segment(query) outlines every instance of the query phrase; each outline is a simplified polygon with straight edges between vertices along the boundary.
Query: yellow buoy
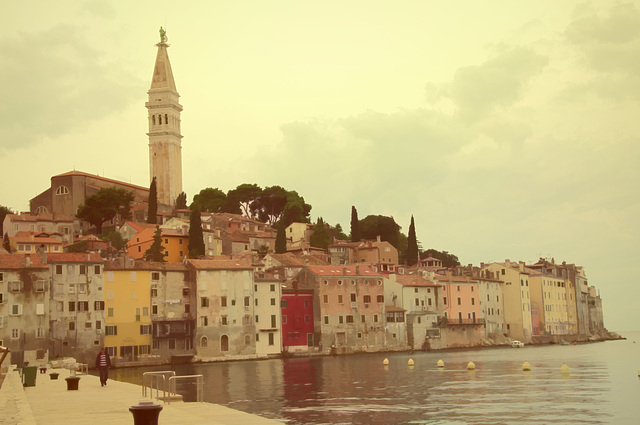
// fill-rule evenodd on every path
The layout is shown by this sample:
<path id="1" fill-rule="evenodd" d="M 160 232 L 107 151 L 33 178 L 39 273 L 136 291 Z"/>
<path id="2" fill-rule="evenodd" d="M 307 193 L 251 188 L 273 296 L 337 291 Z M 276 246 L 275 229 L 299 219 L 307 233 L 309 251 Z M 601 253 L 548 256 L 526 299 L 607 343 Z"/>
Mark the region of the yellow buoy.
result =
<path id="1" fill-rule="evenodd" d="M 411 366 L 415 365 L 414 364 L 414 360 L 410 358 L 408 361 L 408 365 Z"/>
<path id="2" fill-rule="evenodd" d="M 640 368 L 638 371 L 638 375 L 640 378 Z"/>
<path id="3" fill-rule="evenodd" d="M 383 365 L 389 365 L 389 361 L 388 358 L 385 358 L 383 361 Z"/>
<path id="4" fill-rule="evenodd" d="M 561 373 L 564 374 L 568 374 L 570 373 L 570 369 L 564 362 L 560 369 Z"/>
<path id="5" fill-rule="evenodd" d="M 531 371 L 531 366 L 526 360 L 523 364 L 523 371 Z"/>
<path id="6" fill-rule="evenodd" d="M 470 361 L 467 366 L 467 369 L 470 370 L 475 370 L 476 367 L 474 363 L 472 362 L 474 361 Z"/>
<path id="7" fill-rule="evenodd" d="M 440 368 L 444 368 L 444 364 L 443 360 L 440 359 L 437 363 L 437 367 Z"/>

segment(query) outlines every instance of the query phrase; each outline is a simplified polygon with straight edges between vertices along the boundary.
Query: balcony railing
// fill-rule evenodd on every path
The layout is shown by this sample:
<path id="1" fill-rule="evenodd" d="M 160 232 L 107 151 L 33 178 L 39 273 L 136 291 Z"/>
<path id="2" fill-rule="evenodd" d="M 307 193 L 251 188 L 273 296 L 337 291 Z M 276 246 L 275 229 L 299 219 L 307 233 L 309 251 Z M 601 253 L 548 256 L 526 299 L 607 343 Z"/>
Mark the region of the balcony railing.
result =
<path id="1" fill-rule="evenodd" d="M 438 327 L 452 326 L 469 325 L 476 325 L 481 326 L 485 325 L 485 318 L 477 318 L 473 319 L 439 317 L 437 323 Z"/>

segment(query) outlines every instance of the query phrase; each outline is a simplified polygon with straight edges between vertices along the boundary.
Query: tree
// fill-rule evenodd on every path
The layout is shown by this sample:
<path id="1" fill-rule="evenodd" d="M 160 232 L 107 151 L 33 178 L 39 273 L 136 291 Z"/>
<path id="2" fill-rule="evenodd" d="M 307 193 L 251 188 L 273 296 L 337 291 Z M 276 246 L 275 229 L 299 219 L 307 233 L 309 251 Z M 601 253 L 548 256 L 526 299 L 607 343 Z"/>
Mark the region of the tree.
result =
<path id="1" fill-rule="evenodd" d="M 189 258 L 196 258 L 205 254 L 205 246 L 204 242 L 201 218 L 201 213 L 197 206 L 192 209 L 190 216 L 189 239 L 188 246 Z"/>
<path id="2" fill-rule="evenodd" d="M 102 233 L 102 223 L 113 218 L 118 214 L 123 218 L 128 218 L 130 211 L 130 205 L 134 197 L 133 193 L 121 188 L 110 187 L 101 189 L 93 195 L 86 198 L 84 204 L 79 207 L 77 212 L 76 217 L 87 222 L 96 227 L 98 234 Z"/>
<path id="3" fill-rule="evenodd" d="M 283 188 L 279 186 L 273 186 L 265 188 L 256 200 L 256 208 L 258 211 L 258 219 L 271 225 L 275 224 L 281 217 L 288 202 L 287 191 Z"/>
<path id="4" fill-rule="evenodd" d="M 359 221 L 359 227 L 362 239 L 376 239 L 379 235 L 383 241 L 387 241 L 397 249 L 401 248 L 399 244 L 400 238 L 400 231 L 401 227 L 397 224 L 393 218 L 379 215 L 369 215 L 364 219 Z"/>
<path id="5" fill-rule="evenodd" d="M 316 223 L 313 228 L 313 233 L 310 238 L 310 246 L 320 248 L 327 249 L 328 245 L 332 243 L 332 239 L 331 234 L 327 228 L 322 218 L 318 218 Z"/>
<path id="6" fill-rule="evenodd" d="M 283 221 L 279 221 L 275 243 L 275 250 L 276 254 L 286 253 L 286 234 L 285 230 L 286 226 L 285 226 Z"/>
<path id="7" fill-rule="evenodd" d="M 227 196 L 224 192 L 217 188 L 204 188 L 199 193 L 194 196 L 193 201 L 190 206 L 192 210 L 197 207 L 200 211 L 212 213 L 217 213 L 225 211 L 225 207 L 228 201 Z"/>
<path id="8" fill-rule="evenodd" d="M 177 197 L 175 203 L 175 208 L 178 209 L 187 209 L 187 196 L 185 192 L 183 190 Z"/>
<path id="9" fill-rule="evenodd" d="M 159 225 L 156 225 L 156 230 L 153 238 L 153 242 L 149 249 L 145 251 L 144 258 L 146 261 L 165 262 L 164 257 L 165 257 L 164 248 L 162 244 L 162 233 Z"/>
<path id="10" fill-rule="evenodd" d="M 359 226 L 358 214 L 356 209 L 355 206 L 352 206 L 351 217 L 351 241 L 354 242 L 359 242 L 361 239 L 360 224 Z"/>
<path id="11" fill-rule="evenodd" d="M 0 234 L 4 234 L 3 225 L 4 220 L 7 214 L 14 214 L 14 212 L 9 208 L 4 206 L 0 206 Z"/>
<path id="12" fill-rule="evenodd" d="M 410 267 L 418 263 L 418 246 L 415 228 L 414 218 L 412 214 L 411 221 L 409 229 L 408 238 L 408 244 L 406 258 L 407 263 Z"/>
<path id="13" fill-rule="evenodd" d="M 113 230 L 104 235 L 99 236 L 102 240 L 106 240 L 110 242 L 111 246 L 117 251 L 123 249 L 126 245 L 126 241 L 119 232 Z"/>
<path id="14" fill-rule="evenodd" d="M 441 260 L 443 267 L 449 267 L 447 268 L 458 266 L 461 264 L 458 259 L 456 255 L 448 253 L 447 251 L 439 251 L 435 249 L 428 249 L 422 252 L 420 256 L 421 259 L 424 259 L 428 257 L 432 257 Z"/>
<path id="15" fill-rule="evenodd" d="M 9 238 L 8 233 L 6 233 L 4 234 L 3 243 L 3 247 L 6 251 L 11 252 L 10 246 L 10 242 Z"/>
<path id="16" fill-rule="evenodd" d="M 257 205 L 255 202 L 262 193 L 262 189 L 257 184 L 241 184 L 235 189 L 228 191 L 227 196 L 229 199 L 229 207 L 238 207 L 242 215 L 249 218 L 255 217 L 257 213 Z"/>
<path id="17" fill-rule="evenodd" d="M 347 235 L 344 233 L 342 228 L 340 224 L 338 222 L 333 229 L 333 238 L 336 239 L 343 240 L 345 241 L 349 239 Z"/>
<path id="18" fill-rule="evenodd" d="M 157 193 L 157 188 L 156 177 L 154 177 L 152 181 L 150 186 L 148 208 L 148 214 L 147 223 L 153 224 L 157 224 L 157 210 L 158 206 Z"/>

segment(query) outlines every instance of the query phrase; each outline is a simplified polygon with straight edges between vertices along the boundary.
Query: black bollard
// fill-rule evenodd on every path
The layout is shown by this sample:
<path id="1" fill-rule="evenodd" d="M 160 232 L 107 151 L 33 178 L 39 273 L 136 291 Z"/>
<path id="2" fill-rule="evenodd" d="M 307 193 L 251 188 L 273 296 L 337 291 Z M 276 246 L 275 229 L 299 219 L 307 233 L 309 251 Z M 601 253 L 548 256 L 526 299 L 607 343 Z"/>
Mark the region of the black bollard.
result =
<path id="1" fill-rule="evenodd" d="M 138 405 L 132 406 L 129 409 L 133 415 L 134 419 L 134 425 L 158 425 L 158 420 L 159 414 L 163 407 L 154 403 L 150 401 L 141 401 Z"/>
<path id="2" fill-rule="evenodd" d="M 65 379 L 67 383 L 67 390 L 78 390 L 78 388 L 80 377 L 74 376 L 70 376 L 66 378 Z"/>

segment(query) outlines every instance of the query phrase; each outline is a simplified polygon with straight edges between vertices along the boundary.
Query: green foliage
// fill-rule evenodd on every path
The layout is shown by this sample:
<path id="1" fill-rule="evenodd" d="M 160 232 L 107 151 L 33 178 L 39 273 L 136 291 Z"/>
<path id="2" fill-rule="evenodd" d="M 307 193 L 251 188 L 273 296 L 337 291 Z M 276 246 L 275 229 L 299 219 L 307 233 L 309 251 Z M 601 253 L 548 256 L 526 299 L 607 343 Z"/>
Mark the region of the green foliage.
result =
<path id="1" fill-rule="evenodd" d="M 397 224 L 393 218 L 379 215 L 369 215 L 364 219 L 359 221 L 359 227 L 362 239 L 376 239 L 379 235 L 383 241 L 387 241 L 397 249 L 399 250 L 400 231 L 401 227 Z"/>
<path id="2" fill-rule="evenodd" d="M 196 207 L 192 209 L 190 216 L 189 236 L 188 249 L 190 258 L 196 258 L 205 254 L 205 246 L 204 242 L 200 210 Z"/>
<path id="3" fill-rule="evenodd" d="M 316 223 L 313 228 L 313 233 L 310 238 L 310 246 L 320 248 L 327 249 L 328 245 L 332 243 L 333 239 L 329 230 L 325 224 L 322 218 L 318 218 Z"/>
<path id="4" fill-rule="evenodd" d="M 86 198 L 85 203 L 79 207 L 76 217 L 91 224 L 96 227 L 98 233 L 102 233 L 102 223 L 113 218 L 118 214 L 123 218 L 128 218 L 130 214 L 130 205 L 134 197 L 133 193 L 121 188 L 110 187 L 101 189 L 93 195 Z"/>
<path id="5" fill-rule="evenodd" d="M 89 249 L 89 242 L 88 240 L 84 240 L 79 242 L 68 245 L 65 248 L 65 252 L 72 253 L 84 253 L 88 251 Z"/>
<path id="6" fill-rule="evenodd" d="M 362 238 L 360 230 L 360 224 L 358 218 L 358 214 L 356 209 L 355 206 L 352 206 L 351 217 L 351 241 L 354 242 L 359 242 Z"/>
<path id="7" fill-rule="evenodd" d="M 238 206 L 240 211 L 245 217 L 252 218 L 257 215 L 257 206 L 256 202 L 263 190 L 256 184 L 241 184 L 235 189 L 231 190 L 226 194 L 229 201 L 229 205 Z"/>
<path id="8" fill-rule="evenodd" d="M 414 218 L 412 214 L 409 230 L 408 237 L 408 243 L 406 257 L 406 261 L 409 266 L 412 266 L 418 263 L 418 246 L 415 228 Z"/>
<path id="9" fill-rule="evenodd" d="M 3 247 L 6 251 L 11 252 L 10 246 L 10 242 L 9 238 L 8 233 L 6 233 L 4 234 L 3 243 Z"/>
<path id="10" fill-rule="evenodd" d="M 340 224 L 336 224 L 334 228 L 333 229 L 333 235 L 334 239 L 345 240 L 345 241 L 349 239 L 347 235 L 344 233 L 342 228 Z"/>
<path id="11" fill-rule="evenodd" d="M 256 202 L 255 206 L 257 211 L 259 220 L 272 225 L 276 223 L 281 217 L 288 202 L 287 191 L 283 188 L 279 186 L 272 186 L 265 188 L 255 202 Z"/>
<path id="12" fill-rule="evenodd" d="M 278 254 L 286 253 L 286 227 L 283 221 L 279 222 L 277 231 L 275 243 L 275 252 Z"/>
<path id="13" fill-rule="evenodd" d="M 181 192 L 177 197 L 175 203 L 175 208 L 178 209 L 187 209 L 187 196 L 185 192 Z"/>
<path id="14" fill-rule="evenodd" d="M 224 192 L 217 188 L 204 188 L 199 193 L 194 196 L 192 204 L 190 205 L 190 209 L 198 208 L 200 211 L 212 213 L 227 212 L 233 212 L 231 211 L 226 211 L 227 200 L 227 196 Z M 186 198 L 185 203 L 186 205 Z"/>
<path id="15" fill-rule="evenodd" d="M 144 257 L 145 261 L 165 262 L 165 256 L 164 252 L 165 250 L 162 244 L 162 233 L 158 224 L 154 233 L 153 242 L 149 249 L 145 252 Z"/>
<path id="16" fill-rule="evenodd" d="M 454 267 L 460 265 L 457 255 L 451 254 L 446 251 L 440 251 L 433 249 L 428 249 L 419 255 L 422 260 L 428 257 L 431 257 L 439 259 L 443 262 L 443 267 Z"/>
<path id="17" fill-rule="evenodd" d="M 126 245 L 127 242 L 122 236 L 119 232 L 112 230 L 106 234 L 98 236 L 103 240 L 108 240 L 113 248 L 118 251 L 122 250 Z"/>
<path id="18" fill-rule="evenodd" d="M 156 177 L 154 177 L 151 183 L 150 188 L 148 206 L 148 212 L 147 223 L 153 224 L 157 224 L 157 210 L 158 206 L 157 193 L 157 188 Z"/>
<path id="19" fill-rule="evenodd" d="M 0 206 L 0 234 L 4 234 L 3 225 L 4 220 L 7 214 L 14 214 L 14 212 L 9 208 L 5 206 Z"/>

